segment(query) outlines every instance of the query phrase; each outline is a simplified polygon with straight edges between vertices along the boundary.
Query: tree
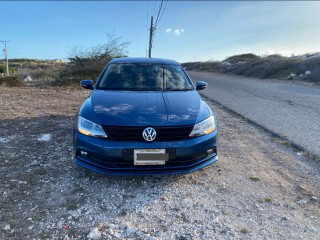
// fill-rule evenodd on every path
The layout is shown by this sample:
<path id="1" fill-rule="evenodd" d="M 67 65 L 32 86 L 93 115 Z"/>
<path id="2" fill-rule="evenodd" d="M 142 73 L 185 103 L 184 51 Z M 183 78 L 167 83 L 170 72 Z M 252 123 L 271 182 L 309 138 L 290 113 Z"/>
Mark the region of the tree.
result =
<path id="1" fill-rule="evenodd" d="M 78 84 L 78 81 L 82 79 L 91 79 L 95 80 L 99 75 L 105 66 L 108 62 L 115 58 L 127 56 L 127 47 L 129 46 L 130 42 L 122 40 L 122 37 L 117 36 L 116 33 L 107 33 L 107 39 L 106 43 L 96 45 L 85 49 L 81 47 L 77 46 L 70 48 L 68 52 L 70 64 L 60 75 L 59 79 L 56 80 L 56 84 L 60 85 L 67 84 L 72 82 Z"/>
<path id="2" fill-rule="evenodd" d="M 69 56 L 68 58 L 72 63 L 81 64 L 87 63 L 89 61 L 98 62 L 102 60 L 110 61 L 115 58 L 127 56 L 127 48 L 131 42 L 123 41 L 121 37 L 117 36 L 116 33 L 107 33 L 107 42 L 103 44 L 99 44 L 95 46 L 88 48 L 84 49 L 78 46 L 73 47 L 69 51 Z"/>

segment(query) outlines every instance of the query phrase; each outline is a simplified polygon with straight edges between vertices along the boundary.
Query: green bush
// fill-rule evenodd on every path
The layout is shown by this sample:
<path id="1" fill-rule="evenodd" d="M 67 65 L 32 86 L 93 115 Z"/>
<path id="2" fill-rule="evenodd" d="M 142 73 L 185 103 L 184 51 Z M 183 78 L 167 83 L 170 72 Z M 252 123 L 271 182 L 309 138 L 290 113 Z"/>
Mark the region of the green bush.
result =
<path id="1" fill-rule="evenodd" d="M 20 87 L 25 86 L 25 84 L 22 76 L 16 75 L 14 76 L 10 76 L 0 77 L 0 85 L 8 87 Z"/>
<path id="2" fill-rule="evenodd" d="M 0 73 L 5 73 L 6 72 L 6 68 L 5 65 L 0 65 Z"/>

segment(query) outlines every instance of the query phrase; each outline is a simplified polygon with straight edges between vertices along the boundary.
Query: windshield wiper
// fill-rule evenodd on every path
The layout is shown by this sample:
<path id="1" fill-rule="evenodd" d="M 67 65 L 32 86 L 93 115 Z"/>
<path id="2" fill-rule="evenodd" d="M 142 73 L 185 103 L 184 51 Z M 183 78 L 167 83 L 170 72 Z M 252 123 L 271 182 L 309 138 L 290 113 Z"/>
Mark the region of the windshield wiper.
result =
<path id="1" fill-rule="evenodd" d="M 171 90 L 166 90 L 169 91 L 187 91 L 191 89 L 169 89 Z"/>

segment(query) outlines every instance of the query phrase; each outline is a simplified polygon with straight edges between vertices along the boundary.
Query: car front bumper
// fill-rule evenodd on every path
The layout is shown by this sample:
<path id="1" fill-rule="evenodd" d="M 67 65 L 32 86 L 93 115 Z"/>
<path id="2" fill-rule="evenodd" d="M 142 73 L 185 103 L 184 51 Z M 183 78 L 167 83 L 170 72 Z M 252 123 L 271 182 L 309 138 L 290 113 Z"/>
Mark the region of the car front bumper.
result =
<path id="1" fill-rule="evenodd" d="M 74 131 L 75 161 L 78 165 L 102 174 L 109 175 L 129 176 L 138 175 L 180 174 L 189 173 L 205 167 L 218 160 L 217 151 L 217 130 L 207 135 L 180 141 L 166 142 L 134 142 L 114 141 L 106 139 L 100 139 L 83 135 L 76 130 Z M 133 149 L 166 149 L 166 152 L 169 153 L 169 160 L 163 165 L 134 165 L 133 154 Z"/>

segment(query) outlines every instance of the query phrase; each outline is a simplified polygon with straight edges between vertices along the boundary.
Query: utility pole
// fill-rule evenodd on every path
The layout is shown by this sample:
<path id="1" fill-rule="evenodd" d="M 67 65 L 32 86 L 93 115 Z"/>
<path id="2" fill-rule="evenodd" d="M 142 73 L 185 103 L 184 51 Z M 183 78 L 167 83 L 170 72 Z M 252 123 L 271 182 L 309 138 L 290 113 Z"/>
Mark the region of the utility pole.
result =
<path id="1" fill-rule="evenodd" d="M 9 72 L 8 59 L 8 53 L 7 46 L 7 42 L 11 42 L 9 41 L 3 40 L 5 41 L 0 41 L 4 43 L 4 50 L 3 50 L 5 54 L 6 62 L 6 75 L 9 76 Z"/>
<path id="2" fill-rule="evenodd" d="M 150 29 L 149 44 L 149 50 L 148 57 L 151 58 L 152 41 L 154 28 L 153 27 L 153 16 L 151 16 L 151 24 Z"/>

